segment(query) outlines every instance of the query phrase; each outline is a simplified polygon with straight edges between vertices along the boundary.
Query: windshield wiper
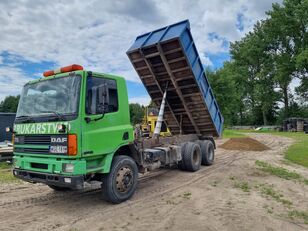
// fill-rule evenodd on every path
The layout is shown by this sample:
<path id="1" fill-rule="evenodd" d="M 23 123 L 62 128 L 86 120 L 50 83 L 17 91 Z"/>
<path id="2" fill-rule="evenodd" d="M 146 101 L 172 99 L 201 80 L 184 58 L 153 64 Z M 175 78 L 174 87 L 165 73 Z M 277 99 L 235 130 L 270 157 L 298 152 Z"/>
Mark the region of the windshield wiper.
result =
<path id="1" fill-rule="evenodd" d="M 26 115 L 22 115 L 15 118 L 19 121 L 17 122 L 35 122 L 33 118 L 29 116 Z"/>
<path id="2" fill-rule="evenodd" d="M 65 120 L 65 119 L 62 114 L 59 113 L 55 111 L 41 111 L 44 113 L 51 113 L 57 116 L 58 120 Z"/>

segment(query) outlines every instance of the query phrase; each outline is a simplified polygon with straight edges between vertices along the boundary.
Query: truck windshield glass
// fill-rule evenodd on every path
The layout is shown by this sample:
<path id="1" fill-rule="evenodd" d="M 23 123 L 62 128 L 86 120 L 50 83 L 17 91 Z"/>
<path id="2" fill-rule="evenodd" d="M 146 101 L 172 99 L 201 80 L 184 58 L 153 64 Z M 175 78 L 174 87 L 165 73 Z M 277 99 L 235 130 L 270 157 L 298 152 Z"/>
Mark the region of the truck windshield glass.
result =
<path id="1" fill-rule="evenodd" d="M 24 86 L 20 99 L 16 117 L 16 122 L 21 122 L 25 121 L 33 122 L 40 121 L 63 120 L 68 120 L 73 118 L 71 117 L 77 116 L 79 103 L 79 97 L 81 81 L 81 76 L 77 76 L 67 76 L 28 84 Z"/>

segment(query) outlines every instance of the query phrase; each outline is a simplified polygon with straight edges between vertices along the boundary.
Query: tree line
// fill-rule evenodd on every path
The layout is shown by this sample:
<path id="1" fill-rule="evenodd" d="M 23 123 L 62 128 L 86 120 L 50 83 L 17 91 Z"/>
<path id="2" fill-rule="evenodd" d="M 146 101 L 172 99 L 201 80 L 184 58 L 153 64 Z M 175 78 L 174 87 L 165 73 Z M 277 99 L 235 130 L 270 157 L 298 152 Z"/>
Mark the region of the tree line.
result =
<path id="1" fill-rule="evenodd" d="M 231 60 L 224 63 L 223 67 L 215 71 L 207 70 L 207 74 L 225 120 L 225 125 L 258 125 L 281 124 L 282 120 L 288 117 L 308 117 L 308 75 L 307 71 L 308 65 L 308 0 L 284 0 L 282 4 L 274 3 L 271 10 L 266 13 L 268 17 L 264 20 L 258 21 L 254 26 L 253 30 L 247 34 L 239 41 L 234 42 L 230 44 L 230 50 Z M 292 88 L 292 84 L 295 79 L 299 82 L 299 86 Z"/>

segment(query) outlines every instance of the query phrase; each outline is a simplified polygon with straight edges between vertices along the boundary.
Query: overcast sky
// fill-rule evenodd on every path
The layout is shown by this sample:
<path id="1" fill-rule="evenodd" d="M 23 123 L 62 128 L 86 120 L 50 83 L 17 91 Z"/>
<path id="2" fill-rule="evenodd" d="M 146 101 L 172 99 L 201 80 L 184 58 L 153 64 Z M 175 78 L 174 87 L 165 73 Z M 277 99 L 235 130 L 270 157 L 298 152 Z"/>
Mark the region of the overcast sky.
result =
<path id="1" fill-rule="evenodd" d="M 146 92 L 126 55 L 127 50 L 138 35 L 189 18 L 191 25 L 191 31 L 204 65 L 213 68 L 218 68 L 222 66 L 223 62 L 229 59 L 229 42 L 238 40 L 248 32 L 256 21 L 266 17 L 265 12 L 271 9 L 272 0 L 166 0 L 127 0 L 123 1 L 117 0 L 104 1 L 94 0 L 47 1 L 43 0 L 22 1 L 0 0 L 0 100 L 9 95 L 16 95 L 20 93 L 22 85 L 29 80 L 40 77 L 43 71 L 75 63 L 83 65 L 86 69 L 106 73 L 121 75 L 128 80 L 129 97 L 131 102 L 147 103 L 149 98 Z"/>

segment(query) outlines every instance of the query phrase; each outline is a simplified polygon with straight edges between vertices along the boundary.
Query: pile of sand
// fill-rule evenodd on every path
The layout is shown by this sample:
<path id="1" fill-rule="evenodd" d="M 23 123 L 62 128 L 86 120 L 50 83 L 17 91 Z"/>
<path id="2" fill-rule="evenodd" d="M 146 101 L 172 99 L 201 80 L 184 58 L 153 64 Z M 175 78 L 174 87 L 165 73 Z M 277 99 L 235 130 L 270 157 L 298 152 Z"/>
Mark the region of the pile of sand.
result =
<path id="1" fill-rule="evenodd" d="M 270 149 L 270 148 L 256 140 L 251 138 L 232 138 L 220 146 L 221 148 L 229 150 L 237 150 L 254 151 L 262 151 Z"/>

